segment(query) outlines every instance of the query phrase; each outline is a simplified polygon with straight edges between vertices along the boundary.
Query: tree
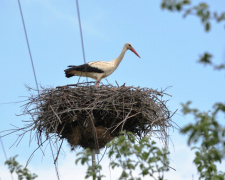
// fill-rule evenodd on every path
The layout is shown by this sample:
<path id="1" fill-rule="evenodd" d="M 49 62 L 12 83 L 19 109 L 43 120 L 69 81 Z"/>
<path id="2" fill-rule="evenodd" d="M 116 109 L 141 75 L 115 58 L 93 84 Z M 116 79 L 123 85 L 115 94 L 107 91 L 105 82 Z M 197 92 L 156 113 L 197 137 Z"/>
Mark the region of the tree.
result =
<path id="1" fill-rule="evenodd" d="M 199 175 L 199 179 L 214 180 L 223 180 L 225 177 L 225 171 L 218 171 L 217 167 L 218 163 L 222 163 L 222 161 L 225 157 L 225 127 L 219 123 L 219 113 L 225 114 L 225 102 L 216 102 L 212 105 L 212 109 L 207 112 L 202 112 L 198 109 L 190 108 L 191 101 L 182 104 L 182 111 L 184 115 L 191 114 L 194 118 L 197 121 L 181 128 L 180 132 L 189 135 L 188 144 L 195 152 L 194 164 L 196 165 Z M 111 143 L 108 157 L 116 157 L 114 162 L 109 165 L 113 168 L 116 167 L 121 167 L 122 173 L 119 179 L 141 179 L 142 176 L 149 175 L 157 179 L 163 179 L 163 176 L 154 177 L 155 174 L 168 171 L 169 164 L 167 156 L 170 153 L 164 149 L 159 149 L 156 145 L 154 141 L 147 140 L 146 137 L 137 144 L 134 143 L 134 141 L 122 136 Z M 209 6 L 205 3 L 200 3 L 194 6 L 190 0 L 162 0 L 161 7 L 172 12 L 177 11 L 183 13 L 183 17 L 187 17 L 189 15 L 194 15 L 200 19 L 206 32 L 210 31 L 211 27 L 211 21 L 215 20 L 217 22 L 222 24 L 225 20 L 225 12 L 219 13 L 210 11 Z M 218 65 L 214 64 L 212 60 L 213 55 L 211 53 L 205 52 L 200 58 L 198 62 L 203 64 L 212 66 L 216 70 L 225 70 L 225 62 Z M 140 166 L 141 172 L 139 177 L 133 177 L 132 173 L 139 164 Z M 158 163 L 166 166 L 160 167 L 156 165 L 157 169 L 153 169 L 152 162 L 157 164 Z M 142 144 L 144 140 L 144 146 L 152 153 L 153 157 L 145 151 Z M 132 160 L 129 158 L 131 154 L 136 156 L 136 160 Z M 78 161 L 82 160 L 85 156 L 83 158 L 79 158 Z"/>
<path id="2" fill-rule="evenodd" d="M 225 115 L 225 102 L 216 102 L 212 105 L 212 109 L 208 112 L 202 112 L 198 109 L 190 108 L 191 101 L 182 104 L 182 111 L 184 115 L 191 114 L 196 121 L 194 124 L 190 124 L 186 126 L 181 129 L 181 133 L 185 134 L 189 134 L 188 143 L 189 146 L 192 146 L 193 144 L 200 143 L 200 145 L 191 147 L 196 150 L 195 155 L 194 162 L 200 175 L 199 179 L 224 179 L 225 175 L 225 172 L 218 172 L 217 168 L 217 164 L 222 162 L 225 157 L 225 127 L 221 124 L 219 122 L 218 114 L 221 113 Z M 206 32 L 210 31 L 211 23 L 210 23 L 213 19 L 219 23 L 225 21 L 225 13 L 223 12 L 219 14 L 216 12 L 210 12 L 209 7 L 206 3 L 200 3 L 195 6 L 191 6 L 191 1 L 185 0 L 180 1 L 174 0 L 162 0 L 162 8 L 171 11 L 179 11 L 184 12 L 183 16 L 185 17 L 188 15 L 194 15 L 198 17 L 201 21 L 205 28 Z M 225 62 L 219 65 L 215 65 L 212 60 L 213 56 L 209 53 L 204 53 L 201 57 L 198 62 L 207 65 L 211 65 L 216 70 L 225 70 Z"/>
<path id="3" fill-rule="evenodd" d="M 193 109 L 189 107 L 190 102 L 185 103 L 187 104 L 182 104 L 183 108 L 183 114 L 192 114 L 196 120 L 196 124 L 190 124 L 180 130 L 184 134 L 189 133 L 188 144 L 190 146 L 200 141 L 200 146 L 193 146 L 192 149 L 196 150 L 195 154 L 194 163 L 197 167 L 197 169 L 200 175 L 200 179 L 204 179 L 208 180 L 215 179 L 219 179 L 223 180 L 225 176 L 225 172 L 218 172 L 217 168 L 217 164 L 222 162 L 222 160 L 225 156 L 225 127 L 222 126 L 216 118 L 216 114 L 220 111 L 225 112 L 225 108 L 224 104 L 216 104 L 214 107 L 214 111 L 210 113 L 208 112 L 201 112 L 197 109 Z"/>

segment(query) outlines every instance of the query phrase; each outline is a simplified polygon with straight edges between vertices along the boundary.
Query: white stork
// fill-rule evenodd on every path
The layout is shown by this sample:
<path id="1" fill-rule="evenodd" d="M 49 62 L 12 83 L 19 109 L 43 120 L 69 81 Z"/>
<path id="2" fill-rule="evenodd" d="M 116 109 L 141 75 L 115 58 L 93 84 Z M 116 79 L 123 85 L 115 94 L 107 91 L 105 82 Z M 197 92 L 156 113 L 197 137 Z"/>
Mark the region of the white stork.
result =
<path id="1" fill-rule="evenodd" d="M 89 77 L 94 79 L 97 81 L 95 85 L 97 87 L 102 79 L 110 75 L 116 70 L 123 58 L 125 54 L 128 49 L 132 51 L 134 53 L 140 58 L 140 57 L 130 43 L 126 43 L 123 48 L 121 54 L 115 59 L 108 62 L 100 61 L 95 61 L 87 63 L 82 65 L 76 66 L 70 65 L 68 69 L 64 70 L 65 72 L 66 77 L 69 78 L 73 76 L 78 76 Z"/>

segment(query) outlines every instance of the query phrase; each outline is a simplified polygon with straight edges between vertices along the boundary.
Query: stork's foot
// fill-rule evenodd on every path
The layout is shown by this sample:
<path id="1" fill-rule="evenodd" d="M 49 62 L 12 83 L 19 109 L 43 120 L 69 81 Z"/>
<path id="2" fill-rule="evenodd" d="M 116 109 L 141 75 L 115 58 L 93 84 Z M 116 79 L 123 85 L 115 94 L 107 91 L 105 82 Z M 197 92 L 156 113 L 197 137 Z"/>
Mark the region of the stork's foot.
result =
<path id="1" fill-rule="evenodd" d="M 99 87 L 100 81 L 97 81 L 95 85 L 95 87 Z"/>

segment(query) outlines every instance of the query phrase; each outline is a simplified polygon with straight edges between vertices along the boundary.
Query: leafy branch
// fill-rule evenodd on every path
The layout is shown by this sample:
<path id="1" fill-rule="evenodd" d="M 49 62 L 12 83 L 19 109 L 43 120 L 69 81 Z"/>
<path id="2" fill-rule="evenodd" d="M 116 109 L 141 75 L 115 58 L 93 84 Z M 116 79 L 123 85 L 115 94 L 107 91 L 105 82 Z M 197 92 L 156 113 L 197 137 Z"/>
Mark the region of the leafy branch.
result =
<path id="1" fill-rule="evenodd" d="M 168 156 L 169 152 L 164 148 L 161 149 L 157 147 L 155 142 L 150 140 L 147 136 L 137 141 L 135 137 L 132 133 L 127 133 L 114 139 L 111 143 L 107 144 L 109 149 L 108 154 L 108 158 L 113 159 L 110 163 L 110 167 L 113 169 L 117 168 L 121 168 L 122 172 L 119 177 L 120 180 L 130 179 L 131 180 L 141 180 L 142 177 L 149 176 L 154 179 L 163 180 L 164 178 L 163 173 L 170 170 Z M 89 164 L 91 156 L 90 150 L 86 150 L 86 151 L 78 153 L 78 158 L 76 161 L 76 163 L 80 162 L 83 165 L 87 164 L 88 168 L 85 178 L 91 177 L 96 178 L 99 180 L 103 178 L 103 175 L 98 175 L 100 170 L 102 169 L 101 165 L 99 164 L 94 168 Z M 139 172 L 138 178 L 133 173 Z"/>
<path id="2" fill-rule="evenodd" d="M 190 101 L 185 104 L 182 104 L 183 108 L 182 107 L 183 114 L 192 114 L 196 121 L 196 123 L 188 125 L 181 129 L 181 133 L 185 134 L 189 134 L 188 143 L 189 147 L 193 144 L 200 143 L 200 147 L 193 146 L 192 149 L 196 150 L 195 155 L 194 162 L 197 167 L 198 171 L 200 175 L 200 179 L 204 179 L 209 180 L 214 179 L 223 180 L 225 176 L 225 172 L 218 172 L 217 167 L 217 163 L 221 163 L 225 156 L 225 128 L 216 120 L 218 112 L 221 112 L 225 114 L 225 104 L 221 103 L 217 103 L 214 105 L 214 109 L 212 113 L 206 112 L 201 112 L 197 109 L 189 107 L 191 103 Z"/>
<path id="3" fill-rule="evenodd" d="M 209 8 L 208 4 L 204 3 L 199 3 L 199 4 L 195 6 L 191 6 L 191 1 L 189 0 L 162 0 L 161 7 L 162 9 L 166 9 L 170 11 L 182 11 L 183 13 L 183 17 L 185 17 L 189 15 L 194 15 L 198 17 L 201 21 L 204 26 L 206 32 L 208 32 L 210 30 L 211 26 L 210 20 L 216 20 L 216 22 L 221 23 L 219 22 L 225 21 L 225 12 L 220 13 L 220 14 L 216 12 L 211 12 L 209 9 Z"/>
<path id="4" fill-rule="evenodd" d="M 207 52 L 203 54 L 200 58 L 198 62 L 203 64 L 206 65 L 212 65 L 210 66 L 214 67 L 215 70 L 225 70 L 225 64 L 224 63 L 218 64 L 220 65 L 216 65 L 211 61 L 213 60 L 211 60 L 213 56 L 209 53 L 208 54 Z"/>

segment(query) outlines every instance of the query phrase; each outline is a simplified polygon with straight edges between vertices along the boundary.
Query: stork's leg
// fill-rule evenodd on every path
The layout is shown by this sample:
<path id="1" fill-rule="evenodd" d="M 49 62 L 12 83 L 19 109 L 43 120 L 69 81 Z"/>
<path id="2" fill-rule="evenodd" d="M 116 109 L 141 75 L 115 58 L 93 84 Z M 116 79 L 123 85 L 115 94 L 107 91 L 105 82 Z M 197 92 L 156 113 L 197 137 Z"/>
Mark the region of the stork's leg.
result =
<path id="1" fill-rule="evenodd" d="M 96 81 L 95 87 L 99 87 L 100 81 Z"/>

